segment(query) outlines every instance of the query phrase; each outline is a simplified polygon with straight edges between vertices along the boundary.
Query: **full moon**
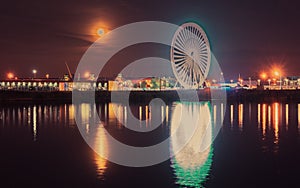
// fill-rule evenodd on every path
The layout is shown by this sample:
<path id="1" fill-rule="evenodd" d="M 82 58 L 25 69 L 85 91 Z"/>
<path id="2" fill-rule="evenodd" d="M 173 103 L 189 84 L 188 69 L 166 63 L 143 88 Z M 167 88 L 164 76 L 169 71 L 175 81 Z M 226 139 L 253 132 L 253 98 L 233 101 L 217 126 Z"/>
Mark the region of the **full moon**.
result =
<path id="1" fill-rule="evenodd" d="M 100 36 L 100 37 L 104 35 L 104 33 L 105 33 L 103 28 L 99 28 L 97 31 L 98 36 Z"/>

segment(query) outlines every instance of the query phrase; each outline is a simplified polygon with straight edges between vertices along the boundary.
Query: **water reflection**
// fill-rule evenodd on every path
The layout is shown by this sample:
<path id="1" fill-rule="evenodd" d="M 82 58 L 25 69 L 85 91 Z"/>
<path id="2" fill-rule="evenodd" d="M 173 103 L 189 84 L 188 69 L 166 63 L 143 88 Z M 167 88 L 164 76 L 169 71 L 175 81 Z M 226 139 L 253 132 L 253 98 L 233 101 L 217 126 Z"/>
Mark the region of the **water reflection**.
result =
<path id="1" fill-rule="evenodd" d="M 97 154 L 95 154 L 94 159 L 97 169 L 98 176 L 102 179 L 105 175 L 105 172 L 108 167 L 106 159 L 110 156 L 115 157 L 121 151 L 117 151 L 110 147 L 113 143 L 108 143 L 109 136 L 113 136 L 117 140 L 123 143 L 129 142 L 128 145 L 138 145 L 143 142 L 147 144 L 153 142 L 157 138 L 149 137 L 150 141 L 142 139 L 146 136 L 140 135 L 136 132 L 130 131 L 128 127 L 139 129 L 148 129 L 150 132 L 153 128 L 153 117 L 159 117 L 160 120 L 164 122 L 161 127 L 163 131 L 168 126 L 164 126 L 168 121 L 170 109 L 168 105 L 146 105 L 148 104 L 133 105 L 129 107 L 121 103 L 110 103 L 106 104 L 80 104 L 75 106 L 76 121 L 81 133 Z M 133 114 L 137 121 L 133 122 L 137 124 L 127 123 L 133 121 L 128 121 L 129 117 L 129 113 Z M 149 133 L 154 135 L 154 137 L 166 137 L 169 135 L 161 135 L 161 132 L 157 131 L 159 133 Z M 96 122 L 99 119 L 95 116 L 99 116 L 100 121 Z"/>
<path id="2" fill-rule="evenodd" d="M 267 112 L 266 108 L 266 104 L 263 104 L 262 107 L 262 128 L 261 126 L 262 132 L 262 140 L 265 140 L 266 136 L 266 128 L 267 124 L 266 117 Z"/>
<path id="3" fill-rule="evenodd" d="M 171 147 L 171 152 L 177 151 L 184 143 L 184 137 L 191 135 L 190 131 L 193 130 L 191 127 L 196 126 L 195 131 L 193 135 L 190 139 L 188 143 L 171 159 L 173 169 L 176 176 L 176 183 L 181 186 L 198 187 L 202 185 L 209 173 L 212 163 L 213 149 L 211 145 L 212 139 L 212 132 L 211 111 L 209 102 L 203 102 L 199 103 L 182 103 L 176 104 L 173 111 L 171 125 L 171 134 L 173 134 L 177 128 L 179 133 L 172 137 L 170 145 Z M 214 118 L 216 114 L 216 106 L 214 106 Z M 179 121 L 178 117 L 184 118 Z"/>
<path id="4" fill-rule="evenodd" d="M 243 132 L 255 129 L 257 124 L 257 132 L 260 133 L 260 137 L 262 145 L 263 152 L 268 152 L 270 151 L 276 154 L 280 150 L 281 134 L 288 134 L 289 129 L 294 129 L 295 127 L 293 122 L 297 122 L 297 128 L 300 133 L 300 104 L 288 103 L 283 103 L 276 102 L 272 103 L 257 103 L 252 105 L 251 103 L 237 103 L 229 104 L 228 109 L 229 114 L 228 117 L 228 123 L 224 123 L 229 125 L 231 130 L 239 130 Z M 244 126 L 248 126 L 246 131 Z M 271 140 L 272 145 L 269 144 Z M 237 117 L 234 115 L 237 114 Z"/>
<path id="5" fill-rule="evenodd" d="M 108 156 L 109 149 L 107 141 L 107 137 L 104 125 L 102 122 L 96 122 L 96 117 L 99 112 L 100 119 L 104 119 L 104 122 L 108 120 L 108 116 L 114 119 L 116 118 L 114 113 L 110 111 L 112 104 L 101 104 L 97 107 L 95 104 L 85 103 L 81 104 L 77 105 L 72 108 L 73 112 L 71 114 L 76 114 L 76 121 L 78 126 L 82 127 L 81 129 L 83 130 L 85 135 L 87 139 L 92 140 L 92 146 L 94 150 L 93 155 L 93 159 L 96 169 L 97 177 L 102 180 L 106 179 L 105 178 L 105 174 L 107 167 L 107 160 L 101 156 Z"/>
<path id="6" fill-rule="evenodd" d="M 300 133 L 300 104 L 298 104 L 298 109 L 297 107 L 298 111 L 298 129 Z"/>
<path id="7" fill-rule="evenodd" d="M 62 105 L 31 105 L 9 106 L 0 106 L 0 125 L 5 126 L 13 125 L 16 126 L 25 126 L 29 128 L 32 135 L 32 141 L 38 141 L 39 133 L 39 126 L 46 124 L 54 125 L 75 126 L 74 113 L 74 105 L 64 104 Z"/>
<path id="8" fill-rule="evenodd" d="M 258 126 L 260 129 L 261 125 L 261 104 L 258 104 L 257 108 L 258 110 L 257 114 L 258 122 Z"/>
<path id="9" fill-rule="evenodd" d="M 35 105 L 33 108 L 33 140 L 36 141 L 37 137 L 37 110 Z"/>
<path id="10" fill-rule="evenodd" d="M 217 106 L 215 105 L 213 105 L 213 122 L 216 122 L 217 120 Z"/>
<path id="11" fill-rule="evenodd" d="M 274 143 L 277 144 L 279 143 L 279 126 L 278 128 L 279 124 L 279 104 L 277 103 L 272 104 L 274 105 L 273 110 L 274 108 L 274 119 L 273 123 L 274 127 L 273 126 L 274 130 L 274 137 L 275 135 Z"/>
<path id="12" fill-rule="evenodd" d="M 232 105 L 230 105 L 230 124 L 232 129 L 233 127 L 233 120 L 234 114 L 233 116 L 234 112 L 234 106 Z"/>
<path id="13" fill-rule="evenodd" d="M 106 132 L 104 130 L 104 126 L 101 124 L 100 126 L 96 128 L 96 133 L 94 145 L 94 148 L 96 148 L 96 153 L 94 153 L 94 160 L 97 168 L 97 172 L 98 176 L 100 179 L 104 179 L 105 172 L 107 167 L 107 160 L 100 156 L 108 156 L 108 145 L 106 136 Z"/>
<path id="14" fill-rule="evenodd" d="M 137 105 L 128 107 L 121 104 L 111 103 L 106 103 L 94 105 L 88 104 L 82 104 L 75 106 L 71 104 L 53 105 L 32 105 L 0 106 L 0 129 L 4 129 L 9 126 L 20 127 L 25 128 L 27 135 L 32 142 L 39 142 L 41 137 L 50 129 L 43 129 L 47 126 L 55 127 L 64 126 L 76 127 L 75 122 L 75 115 L 84 127 L 85 132 L 93 142 L 96 152 L 100 154 L 92 153 L 95 170 L 100 180 L 104 180 L 108 170 L 110 169 L 110 163 L 99 155 L 103 156 L 113 155 L 107 137 L 105 129 L 109 129 L 113 133 L 117 132 L 117 136 L 135 141 L 140 140 L 127 137 L 128 132 L 123 131 L 128 125 L 128 115 L 130 111 L 139 121 L 137 127 L 153 130 L 153 116 L 158 117 L 164 123 L 158 128 L 162 132 L 157 131 L 150 139 L 155 139 L 160 136 L 165 138 L 169 136 L 173 129 L 180 127 L 180 135 L 184 137 L 188 131 L 188 126 L 194 124 L 197 128 L 195 133 L 188 144 L 177 154 L 171 160 L 172 167 L 176 183 L 181 186 L 202 186 L 208 177 L 213 160 L 213 147 L 206 143 L 210 143 L 213 135 L 213 127 L 222 117 L 223 112 L 227 109 L 225 118 L 224 129 L 228 126 L 228 130 L 233 134 L 244 135 L 238 139 L 248 138 L 247 142 L 255 140 L 258 144 L 262 153 L 268 152 L 276 155 L 282 150 L 283 140 L 297 131 L 300 133 L 300 104 L 296 103 L 233 103 L 227 106 L 222 104 L 216 104 L 212 105 L 208 102 L 200 103 L 177 103 L 159 106 L 143 105 Z M 170 148 L 171 152 L 181 143 L 181 137 L 175 138 L 170 141 Z M 95 115 L 99 115 L 101 121 L 96 123 L 97 127 L 89 122 L 95 122 Z M 175 118 L 180 117 L 179 112 L 182 113 L 183 121 Z M 124 124 L 117 120 L 123 120 Z M 134 135 L 130 132 L 130 136 Z"/>
<path id="15" fill-rule="evenodd" d="M 285 113 L 286 111 L 285 115 L 285 119 L 286 121 L 285 122 L 286 126 L 286 130 L 288 130 L 289 118 L 289 106 L 287 103 L 285 106 Z"/>
<path id="16" fill-rule="evenodd" d="M 268 126 L 269 130 L 271 126 L 271 107 L 272 106 L 268 105 Z"/>
<path id="17" fill-rule="evenodd" d="M 238 107 L 238 121 L 239 129 L 242 130 L 243 128 L 243 110 L 244 110 L 243 106 L 244 108 L 243 104 L 239 104 Z"/>

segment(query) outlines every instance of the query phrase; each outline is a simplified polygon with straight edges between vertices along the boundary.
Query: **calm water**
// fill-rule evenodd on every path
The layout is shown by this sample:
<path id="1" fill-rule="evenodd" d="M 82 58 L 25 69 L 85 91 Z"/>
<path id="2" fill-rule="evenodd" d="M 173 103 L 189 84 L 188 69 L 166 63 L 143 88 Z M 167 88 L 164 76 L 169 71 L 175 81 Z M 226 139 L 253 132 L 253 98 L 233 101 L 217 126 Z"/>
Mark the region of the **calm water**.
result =
<path id="1" fill-rule="evenodd" d="M 119 104 L 110 103 L 93 105 L 88 104 L 74 105 L 69 104 L 55 105 L 26 105 L 0 106 L 0 187 L 7 187 L 150 187 L 292 187 L 299 187 L 300 163 L 300 104 L 292 103 L 254 103 L 212 104 L 208 102 L 200 103 L 175 103 L 164 106 L 132 105 L 129 109 Z M 162 142 L 168 138 L 173 129 L 178 128 L 184 136 L 190 124 L 200 125 L 188 145 L 173 158 L 157 165 L 147 167 L 135 168 L 122 166 L 108 161 L 100 156 L 86 144 L 79 130 L 90 139 L 97 150 L 102 156 L 109 156 L 118 155 L 112 149 L 108 140 L 108 134 L 122 142 L 136 147 L 148 146 Z M 200 151 L 198 146 L 205 141 L 197 139 L 203 137 L 205 130 L 208 136 L 206 140 L 210 141 L 213 137 L 213 130 L 220 122 L 223 117 L 222 112 L 226 112 L 223 125 L 213 144 Z M 154 113 L 164 121 L 158 128 L 146 133 L 136 133 L 125 127 L 132 126 L 138 129 L 153 129 L 153 117 Z M 181 141 L 181 136 L 170 140 L 166 152 L 172 153 Z M 142 123 L 134 125 L 126 124 L 129 110 Z M 100 117 L 100 121 L 95 125 L 89 123 L 94 120 L 97 113 Z M 178 119 L 180 113 L 185 118 L 182 124 Z M 76 126 L 75 117 L 77 117 L 79 128 Z M 120 123 L 117 119 L 121 119 L 125 124 Z M 201 129 L 205 125 L 209 129 Z M 116 114 L 112 109 L 116 109 Z"/>

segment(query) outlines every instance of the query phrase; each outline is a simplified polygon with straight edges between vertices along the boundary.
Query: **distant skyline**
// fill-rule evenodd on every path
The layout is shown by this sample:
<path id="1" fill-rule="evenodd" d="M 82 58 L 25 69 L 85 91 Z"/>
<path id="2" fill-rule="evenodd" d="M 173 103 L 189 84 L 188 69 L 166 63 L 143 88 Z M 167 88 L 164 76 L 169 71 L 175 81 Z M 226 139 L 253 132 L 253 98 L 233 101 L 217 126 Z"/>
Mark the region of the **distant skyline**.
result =
<path id="1" fill-rule="evenodd" d="M 12 72 L 19 77 L 33 77 L 32 70 L 37 69 L 36 77 L 43 77 L 48 73 L 52 77 L 57 77 L 67 73 L 65 62 L 67 62 L 72 72 L 76 71 L 76 67 L 85 51 L 98 37 L 96 29 L 103 28 L 105 32 L 127 24 L 139 21 L 147 21 L 151 20 L 168 22 L 179 25 L 188 21 L 194 21 L 201 25 L 206 31 L 212 47 L 212 51 L 216 57 L 224 73 L 226 79 L 237 78 L 240 73 L 243 77 L 258 74 L 262 71 L 268 72 L 270 67 L 277 65 L 283 68 L 286 75 L 300 75 L 300 34 L 300 27 L 299 23 L 300 13 L 298 9 L 300 3 L 296 1 L 284 0 L 220 1 L 213 0 L 209 1 L 200 0 L 196 1 L 124 1 L 101 1 L 97 0 L 87 1 L 82 0 L 52 1 L 48 0 L 42 1 L 9 1 L 1 4 L 0 11 L 1 28 L 0 33 L 1 49 L 0 64 L 0 77 L 5 78 L 7 72 Z M 165 50 L 153 54 L 164 54 Z M 146 56 L 145 52 L 140 53 Z M 118 64 L 115 69 L 119 69 Z"/>

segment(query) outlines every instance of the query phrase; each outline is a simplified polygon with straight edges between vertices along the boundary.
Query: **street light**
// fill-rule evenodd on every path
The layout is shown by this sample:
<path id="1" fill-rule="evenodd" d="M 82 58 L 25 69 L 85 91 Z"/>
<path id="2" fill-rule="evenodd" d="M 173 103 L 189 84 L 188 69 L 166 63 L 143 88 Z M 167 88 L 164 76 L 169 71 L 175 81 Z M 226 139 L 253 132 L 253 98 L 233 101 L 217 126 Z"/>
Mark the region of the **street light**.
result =
<path id="1" fill-rule="evenodd" d="M 14 78 L 14 74 L 12 72 L 8 72 L 10 73 L 7 73 L 7 78 L 9 79 L 13 79 Z"/>
<path id="2" fill-rule="evenodd" d="M 91 77 L 91 73 L 88 71 L 84 72 L 84 75 L 83 75 L 86 80 L 89 80 Z M 117 80 L 119 76 L 120 75 L 118 75 Z"/>
<path id="3" fill-rule="evenodd" d="M 260 76 L 261 78 L 261 79 L 265 80 L 267 77 L 267 75 L 264 71 L 263 74 L 262 72 Z"/>
<path id="4" fill-rule="evenodd" d="M 256 81 L 258 82 L 258 86 L 260 86 L 260 84 L 261 80 L 259 79 Z"/>
<path id="5" fill-rule="evenodd" d="M 36 78 L 37 70 L 35 69 L 33 69 L 32 72 L 34 76 L 34 78 Z"/>
<path id="6" fill-rule="evenodd" d="M 243 79 L 239 79 L 240 85 L 243 86 Z"/>
<path id="7" fill-rule="evenodd" d="M 274 72 L 275 76 L 279 76 L 280 89 L 282 89 L 282 86 L 281 75 L 279 71 L 276 71 Z"/>
<path id="8" fill-rule="evenodd" d="M 221 84 L 224 80 L 223 76 L 223 72 L 221 72 L 220 75 L 220 82 Z"/>
<path id="9" fill-rule="evenodd" d="M 285 78 L 284 81 L 285 81 L 284 85 L 288 86 L 289 84 L 289 79 Z"/>
<path id="10" fill-rule="evenodd" d="M 249 77 L 249 89 L 251 89 L 251 77 Z"/>
<path id="11" fill-rule="evenodd" d="M 271 88 L 270 87 L 271 83 L 271 79 L 268 79 L 269 87 L 270 90 Z"/>

